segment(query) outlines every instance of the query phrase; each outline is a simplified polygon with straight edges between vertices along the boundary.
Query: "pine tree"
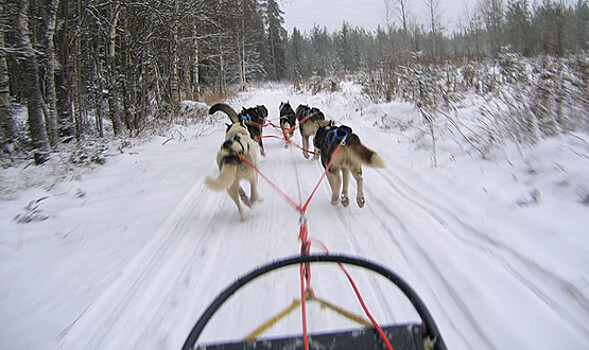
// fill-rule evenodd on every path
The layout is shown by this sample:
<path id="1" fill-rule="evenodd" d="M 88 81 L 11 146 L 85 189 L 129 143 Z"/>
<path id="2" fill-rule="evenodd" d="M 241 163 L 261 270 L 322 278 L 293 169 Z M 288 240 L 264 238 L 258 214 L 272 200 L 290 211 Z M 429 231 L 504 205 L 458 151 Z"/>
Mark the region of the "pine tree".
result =
<path id="1" fill-rule="evenodd" d="M 528 0 L 510 0 L 507 5 L 506 18 L 506 34 L 509 45 L 510 44 L 512 51 L 522 54 L 528 55 L 530 51 L 530 17 Z"/>
<path id="2" fill-rule="evenodd" d="M 272 80 L 278 80 L 286 78 L 285 48 L 287 33 L 282 25 L 284 22 L 283 13 L 276 0 L 267 0 L 265 7 L 265 15 L 267 30 L 267 48 L 269 52 L 269 61 L 267 65 L 268 77 Z"/>
<path id="3" fill-rule="evenodd" d="M 293 32 L 290 38 L 289 43 L 289 48 L 287 58 L 287 67 L 289 67 L 289 78 L 295 81 L 303 77 L 304 57 L 304 39 L 300 31 L 294 26 Z"/>

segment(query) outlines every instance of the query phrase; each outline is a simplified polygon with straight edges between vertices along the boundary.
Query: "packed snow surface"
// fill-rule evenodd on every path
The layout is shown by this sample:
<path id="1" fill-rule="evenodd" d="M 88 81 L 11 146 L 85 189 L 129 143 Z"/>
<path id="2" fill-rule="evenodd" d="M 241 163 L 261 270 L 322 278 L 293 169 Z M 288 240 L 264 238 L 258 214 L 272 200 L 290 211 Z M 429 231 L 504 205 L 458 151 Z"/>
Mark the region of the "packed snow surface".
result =
<path id="1" fill-rule="evenodd" d="M 439 326 L 449 349 L 584 349 L 589 342 L 589 136 L 581 133 L 545 140 L 532 147 L 501 146 L 478 152 L 442 119 L 437 121 L 436 164 L 427 130 L 413 106 L 399 102 L 374 104 L 354 84 L 341 84 L 341 91 L 310 94 L 280 85 L 254 88 L 227 102 L 236 109 L 263 104 L 270 110 L 268 119 L 277 123 L 280 101 L 316 106 L 337 123 L 350 125 L 365 145 L 385 158 L 386 169 L 364 168 L 366 207 L 355 206 L 355 182 L 350 183 L 350 207 L 331 206 L 328 181 L 321 182 L 306 214 L 313 253 L 323 253 L 320 242 L 332 253 L 361 257 L 385 266 L 402 276 L 422 298 Z M 219 113 L 188 125 L 174 125 L 164 133 L 107 155 L 105 164 L 82 170 L 75 168 L 63 175 L 53 159 L 49 164 L 0 170 L 0 340 L 3 349 L 179 349 L 201 313 L 220 292 L 240 276 L 268 262 L 299 254 L 299 213 L 262 177 L 259 182 L 263 201 L 246 210 L 248 220 L 241 223 L 235 205 L 225 193 L 212 192 L 204 186 L 204 177 L 218 174 L 215 158 L 224 138 L 226 115 Z M 208 325 L 200 340 L 205 342 L 240 339 L 300 297 L 298 269 L 293 266 L 256 281 L 232 297 Z M 301 151 L 277 138 L 264 138 L 267 157 L 261 157 L 260 171 L 297 204 L 306 201 L 324 171 L 319 161 L 303 158 Z M 416 313 L 395 287 L 379 276 L 352 267 L 348 268 L 373 315 L 381 325 L 419 320 Z M 311 284 L 316 295 L 358 314 L 364 314 L 344 275 L 336 266 L 314 265 Z M 358 327 L 352 322 L 310 303 L 309 324 L 311 332 Z M 301 334 L 301 314 L 298 310 L 274 326 L 267 335 Z M 455 115 L 464 127 L 477 120 L 479 101 L 474 97 L 465 99 Z M 281 136 L 277 130 L 267 126 L 264 136 Z M 293 141 L 302 144 L 297 130 Z"/>

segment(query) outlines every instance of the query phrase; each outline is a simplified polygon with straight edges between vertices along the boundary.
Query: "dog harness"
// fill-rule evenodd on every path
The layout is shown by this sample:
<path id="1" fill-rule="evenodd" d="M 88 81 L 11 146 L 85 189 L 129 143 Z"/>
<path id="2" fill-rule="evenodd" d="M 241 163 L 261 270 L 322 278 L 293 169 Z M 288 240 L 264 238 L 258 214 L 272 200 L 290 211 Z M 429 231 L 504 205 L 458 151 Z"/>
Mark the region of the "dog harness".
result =
<path id="1" fill-rule="evenodd" d="M 231 140 L 228 140 L 223 143 L 222 148 L 228 151 L 229 154 L 244 154 L 246 150 L 242 142 L 241 143 L 241 138 L 239 135 L 235 135 Z M 233 142 L 238 142 L 241 147 L 242 151 L 240 152 L 236 152 L 232 149 L 231 148 L 231 144 L 232 146 Z"/>
<path id="2" fill-rule="evenodd" d="M 316 108 L 310 108 L 305 115 L 306 116 L 312 116 L 317 115 L 318 111 Z"/>
<path id="3" fill-rule="evenodd" d="M 331 141 L 334 139 L 341 141 L 345 140 L 349 135 L 349 131 L 345 128 L 340 127 L 329 130 L 326 136 L 328 144 L 331 144 Z"/>

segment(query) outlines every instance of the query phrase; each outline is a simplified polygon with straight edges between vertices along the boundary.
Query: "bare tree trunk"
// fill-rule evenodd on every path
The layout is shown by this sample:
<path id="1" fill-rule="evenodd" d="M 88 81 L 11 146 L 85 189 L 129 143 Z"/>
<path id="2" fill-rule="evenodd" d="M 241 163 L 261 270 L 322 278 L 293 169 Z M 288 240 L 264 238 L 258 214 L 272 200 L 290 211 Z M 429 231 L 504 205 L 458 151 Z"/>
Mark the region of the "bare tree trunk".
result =
<path id="1" fill-rule="evenodd" d="M 120 135 L 123 131 L 123 124 L 121 118 L 121 113 L 119 99 L 119 92 L 117 80 L 116 48 L 116 33 L 118 25 L 119 17 L 121 10 L 121 6 L 118 1 L 114 1 L 114 3 L 110 4 L 109 23 L 109 31 L 107 53 L 107 60 L 110 73 L 109 82 L 109 110 L 115 136 Z"/>
<path id="2" fill-rule="evenodd" d="M 77 140 L 81 138 L 83 133 L 82 110 L 81 99 L 81 85 L 80 70 L 79 61 L 81 53 L 81 41 L 79 33 L 76 36 L 74 43 L 73 62 L 74 88 L 74 97 L 75 101 L 74 106 L 74 112 L 76 136 Z M 81 0 L 77 0 L 77 17 L 82 19 L 82 9 Z M 78 23 L 78 30 L 81 25 L 81 23 Z"/>
<path id="3" fill-rule="evenodd" d="M 219 71 L 219 91 L 220 93 L 224 93 L 226 88 L 225 85 L 225 71 L 224 64 L 223 47 L 221 38 L 219 38 L 219 66 L 220 64 Z"/>
<path id="4" fill-rule="evenodd" d="M 193 64 L 193 95 L 194 93 L 193 99 L 198 101 L 200 98 L 200 91 L 199 68 L 199 60 L 200 56 L 199 47 L 198 33 L 198 29 L 197 20 L 193 21 L 192 34 L 194 42 L 193 51 L 194 55 Z"/>
<path id="5" fill-rule="evenodd" d="M 242 0 L 242 8 L 241 19 L 240 24 L 237 31 L 236 40 L 236 46 L 238 56 L 239 72 L 240 83 L 239 90 L 244 92 L 246 89 L 246 79 L 245 44 L 245 9 L 246 5 L 244 0 Z"/>
<path id="6" fill-rule="evenodd" d="M 10 95 L 9 76 L 8 74 L 6 57 L 4 51 L 0 50 L 0 157 L 4 152 L 11 154 L 13 150 L 13 144 L 18 140 L 16 124 L 11 112 L 10 101 Z M 5 47 L 4 31 L 0 30 L 0 47 Z M 3 4 L 0 2 L 0 13 L 4 13 Z"/>
<path id="7" fill-rule="evenodd" d="M 439 51 L 438 53 L 437 33 L 439 29 L 438 27 L 439 5 L 439 0 L 425 0 L 428 7 L 429 14 L 430 26 L 432 41 L 432 55 L 434 60 L 438 60 Z"/>
<path id="8" fill-rule="evenodd" d="M 131 9 L 123 15 L 126 36 L 121 41 L 121 46 L 124 64 L 123 62 L 121 69 L 123 70 L 121 77 L 123 102 L 123 112 L 125 125 L 133 134 L 137 129 L 137 110 L 134 105 L 135 99 L 135 95 L 137 91 L 136 87 L 135 70 L 136 65 L 133 61 L 131 50 L 128 45 L 128 41 L 134 39 L 128 39 L 128 37 L 134 38 L 136 37 L 134 21 L 135 17 Z"/>
<path id="9" fill-rule="evenodd" d="M 172 29 L 172 40 L 171 44 L 172 62 L 172 72 L 170 81 L 171 97 L 171 103 L 174 113 L 178 108 L 180 99 L 179 86 L 179 60 L 178 56 L 179 32 L 178 18 L 179 14 L 179 7 L 178 0 L 174 0 L 174 9 Z"/>
<path id="10" fill-rule="evenodd" d="M 45 101 L 47 109 L 45 114 L 46 120 L 46 126 L 50 144 L 53 148 L 57 143 L 57 130 L 56 107 L 55 72 L 56 63 L 54 39 L 55 33 L 57 11 L 59 0 L 46 0 L 42 6 L 44 26 L 45 31 L 43 34 L 43 43 L 45 50 L 45 58 L 44 62 L 46 73 L 46 94 Z"/>
<path id="11" fill-rule="evenodd" d="M 149 78 L 150 74 L 149 69 L 149 56 L 148 52 L 144 52 L 142 60 L 142 74 L 141 72 L 142 77 L 141 82 L 141 93 L 139 97 L 140 99 L 141 113 L 144 117 L 150 114 L 151 111 L 149 107 Z"/>
<path id="12" fill-rule="evenodd" d="M 16 25 L 17 44 L 22 53 L 23 78 L 22 85 L 23 94 L 27 100 L 28 124 L 34 150 L 34 158 L 37 165 L 46 162 L 50 157 L 50 149 L 45 126 L 45 123 L 42 112 L 42 101 L 39 82 L 37 61 L 33 47 L 30 39 L 29 30 L 29 20 L 28 16 L 29 0 L 17 0 L 18 10 Z"/>
<path id="13" fill-rule="evenodd" d="M 71 62 L 69 56 L 69 47 L 68 43 L 69 27 L 69 1 L 61 1 L 60 5 L 61 11 L 61 18 L 63 18 L 63 22 L 61 26 L 61 31 L 57 33 L 57 40 L 59 43 L 58 59 L 60 68 L 56 73 L 55 79 L 56 93 L 56 115 L 58 127 L 58 137 L 69 137 L 74 136 L 75 132 L 72 114 L 72 108 L 71 93 L 72 89 L 71 74 Z"/>

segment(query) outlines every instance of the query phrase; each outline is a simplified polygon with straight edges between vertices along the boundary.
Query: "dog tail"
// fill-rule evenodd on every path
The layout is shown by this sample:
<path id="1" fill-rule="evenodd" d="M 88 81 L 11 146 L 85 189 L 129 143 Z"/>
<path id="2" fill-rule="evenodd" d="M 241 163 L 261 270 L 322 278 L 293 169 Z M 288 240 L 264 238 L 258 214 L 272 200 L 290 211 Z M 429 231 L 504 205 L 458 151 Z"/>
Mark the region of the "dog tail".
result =
<path id="1" fill-rule="evenodd" d="M 210 189 L 214 191 L 219 192 L 228 189 L 234 182 L 237 171 L 237 165 L 233 164 L 224 164 L 221 169 L 218 177 L 215 179 L 209 176 L 205 177 L 205 185 Z"/>
<path id="2" fill-rule="evenodd" d="M 351 152 L 352 156 L 356 157 L 358 161 L 368 166 L 375 168 L 385 168 L 386 166 L 384 159 L 378 154 L 372 150 L 364 146 L 360 141 L 359 137 L 355 134 L 351 134 L 346 140 L 346 146 Z"/>
<path id="3" fill-rule="evenodd" d="M 226 104 L 222 103 L 217 103 L 210 107 L 209 112 L 209 114 L 213 114 L 218 111 L 221 111 L 227 114 L 232 122 L 234 123 L 238 123 L 239 122 L 239 118 L 237 112 L 230 106 Z"/>

